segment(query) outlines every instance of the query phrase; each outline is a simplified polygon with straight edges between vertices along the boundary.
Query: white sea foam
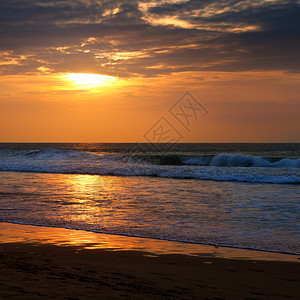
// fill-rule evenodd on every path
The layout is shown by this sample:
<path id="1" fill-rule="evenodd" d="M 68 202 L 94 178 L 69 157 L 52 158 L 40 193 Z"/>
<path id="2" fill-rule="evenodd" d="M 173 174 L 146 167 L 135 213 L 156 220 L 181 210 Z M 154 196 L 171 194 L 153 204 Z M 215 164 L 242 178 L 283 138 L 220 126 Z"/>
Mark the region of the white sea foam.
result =
<path id="1" fill-rule="evenodd" d="M 235 154 L 219 154 L 213 157 L 201 156 L 197 157 L 190 157 L 182 161 L 186 164 L 193 165 L 205 165 L 225 167 L 270 167 L 293 168 L 300 168 L 300 159 L 294 159 L 286 158 L 280 159 L 274 162 L 272 162 L 259 156 L 244 155 L 239 153 Z"/>
<path id="2" fill-rule="evenodd" d="M 233 181 L 267 183 L 300 183 L 300 159 L 295 159 L 285 158 L 272 162 L 261 157 L 239 154 L 221 154 L 214 156 L 196 156 L 192 157 L 182 156 L 154 156 L 154 159 L 150 159 L 149 155 L 140 156 L 106 154 L 106 155 L 68 150 L 49 149 L 45 150 L 24 150 L 20 151 L 8 150 L 0 150 L 0 171 L 15 171 L 48 173 L 89 174 L 127 176 L 154 176 L 166 178 L 193 179 L 221 181 Z"/>

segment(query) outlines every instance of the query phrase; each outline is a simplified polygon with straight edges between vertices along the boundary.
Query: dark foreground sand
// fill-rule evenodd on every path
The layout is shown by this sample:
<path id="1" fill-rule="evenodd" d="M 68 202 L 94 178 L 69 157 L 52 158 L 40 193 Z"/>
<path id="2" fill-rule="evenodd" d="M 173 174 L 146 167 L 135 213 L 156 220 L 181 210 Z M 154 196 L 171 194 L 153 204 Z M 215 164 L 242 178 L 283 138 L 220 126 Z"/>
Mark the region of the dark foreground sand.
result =
<path id="1" fill-rule="evenodd" d="M 196 256 L 175 254 L 164 254 L 160 255 L 141 251 L 116 251 L 100 249 L 86 249 L 81 246 L 61 246 L 50 244 L 23 242 L 5 243 L 2 235 L 0 247 L 0 299 L 24 299 L 47 298 L 72 299 L 215 299 L 300 299 L 300 284 L 299 277 L 300 265 L 297 261 L 297 257 L 291 257 L 291 261 L 280 261 L 248 259 L 229 259 L 217 257 L 210 253 L 203 253 Z"/>

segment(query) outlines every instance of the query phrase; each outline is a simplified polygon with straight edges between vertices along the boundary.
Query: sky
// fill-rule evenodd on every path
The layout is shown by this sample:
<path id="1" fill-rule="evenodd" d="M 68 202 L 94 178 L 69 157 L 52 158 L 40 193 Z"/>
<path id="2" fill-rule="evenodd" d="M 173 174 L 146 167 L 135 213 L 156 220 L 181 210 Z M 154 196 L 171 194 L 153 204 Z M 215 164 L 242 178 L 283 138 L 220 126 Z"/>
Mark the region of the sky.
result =
<path id="1" fill-rule="evenodd" d="M 0 0 L 0 142 L 168 142 L 175 133 L 180 137 L 180 142 L 300 142 L 300 1 L 270 0 L 231 0 L 225 1 L 209 0 L 155 0 L 151 1 L 135 0 L 129 1 L 95 0 Z"/>

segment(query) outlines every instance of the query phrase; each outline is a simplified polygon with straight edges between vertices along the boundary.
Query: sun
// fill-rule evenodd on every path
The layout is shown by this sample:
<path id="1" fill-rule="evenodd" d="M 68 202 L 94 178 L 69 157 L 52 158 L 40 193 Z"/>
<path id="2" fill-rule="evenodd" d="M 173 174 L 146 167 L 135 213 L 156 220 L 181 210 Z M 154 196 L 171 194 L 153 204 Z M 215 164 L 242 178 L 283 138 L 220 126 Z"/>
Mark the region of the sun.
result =
<path id="1" fill-rule="evenodd" d="M 99 74 L 81 73 L 69 73 L 63 76 L 63 77 L 72 82 L 72 84 L 85 88 L 91 88 L 108 85 L 112 83 L 112 82 L 116 80 L 116 78 L 112 76 L 103 75 Z"/>

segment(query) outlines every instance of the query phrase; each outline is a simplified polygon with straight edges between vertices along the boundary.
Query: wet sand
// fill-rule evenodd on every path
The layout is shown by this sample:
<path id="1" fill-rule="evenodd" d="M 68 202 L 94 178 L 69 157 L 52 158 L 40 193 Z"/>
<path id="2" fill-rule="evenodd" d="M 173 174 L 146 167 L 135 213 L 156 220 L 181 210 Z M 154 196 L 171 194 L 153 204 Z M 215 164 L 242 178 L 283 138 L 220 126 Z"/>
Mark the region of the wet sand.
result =
<path id="1" fill-rule="evenodd" d="M 0 299 L 24 299 L 47 298 L 72 299 L 300 299 L 300 266 L 298 257 L 293 255 L 274 254 L 269 252 L 253 251 L 176 243 L 143 239 L 136 239 L 128 237 L 109 236 L 70 230 L 18 225 L 1 223 L 0 234 Z M 185 252 L 178 249 L 191 246 L 189 251 Z M 115 240 L 115 244 L 110 248 L 109 239 Z M 56 243 L 51 237 L 50 231 L 56 238 Z M 87 237 L 94 237 L 92 242 Z M 147 242 L 153 247 L 146 247 Z M 101 246 L 101 240 L 106 239 Z M 69 244 L 66 240 L 69 235 Z M 60 244 L 58 240 L 65 242 Z M 151 251 L 144 251 L 151 248 Z"/>

